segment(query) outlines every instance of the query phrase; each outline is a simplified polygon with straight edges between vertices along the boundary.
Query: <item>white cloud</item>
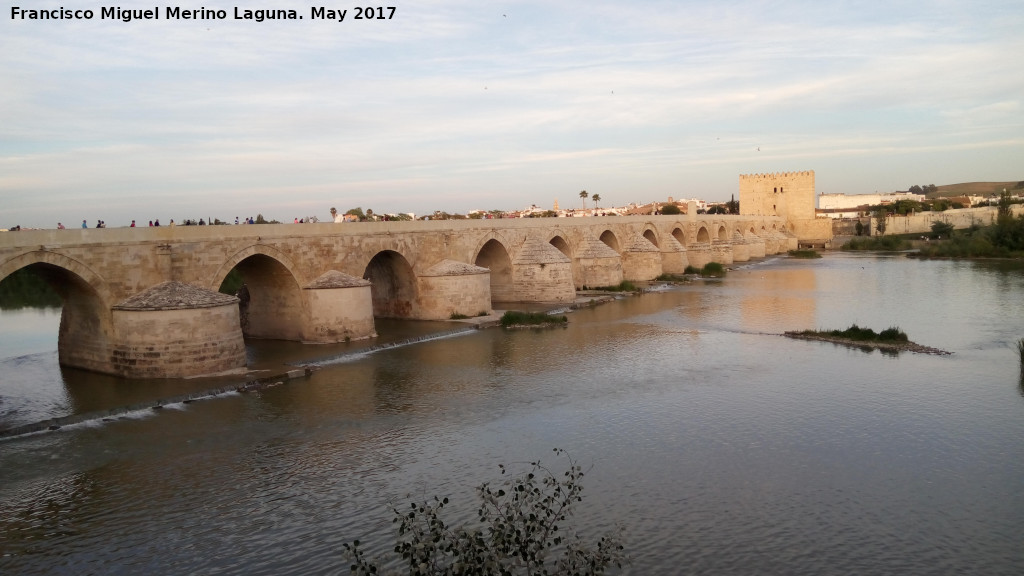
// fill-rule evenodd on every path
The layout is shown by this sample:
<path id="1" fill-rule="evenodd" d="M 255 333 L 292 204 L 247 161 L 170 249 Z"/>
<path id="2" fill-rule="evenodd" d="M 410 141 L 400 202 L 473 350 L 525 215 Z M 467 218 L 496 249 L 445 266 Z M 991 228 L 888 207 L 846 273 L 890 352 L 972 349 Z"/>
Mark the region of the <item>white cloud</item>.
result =
<path id="1" fill-rule="evenodd" d="M 862 183 L 866 191 L 902 187 L 936 165 L 960 181 L 998 179 L 1008 168 L 995 160 L 1024 153 L 1018 134 L 1024 121 L 1019 99 L 1024 83 L 1012 56 L 1024 52 L 1024 13 L 1017 3 L 991 2 L 979 8 L 947 3 L 891 2 L 881 11 L 816 3 L 706 2 L 511 2 L 499 7 L 463 0 L 401 6 L 394 21 L 327 23 L 152 22 L 0 23 L 5 49 L 0 52 L 0 194 L 5 201 L 0 217 L 20 219 L 59 207 L 78 211 L 103 200 L 112 212 L 141 205 L 170 212 L 244 205 L 280 209 L 289 218 L 289 206 L 364 205 L 368 193 L 382 211 L 466 210 L 465 204 L 510 208 L 547 201 L 563 192 L 606 185 L 638 199 L 660 197 L 685 181 L 713 199 L 729 197 L 741 172 L 817 169 L 820 183 L 835 179 Z M 906 167 L 870 178 L 872 158 L 884 165 L 894 155 L 905 159 Z M 973 155 L 966 164 L 964 150 L 989 150 L 992 161 Z M 618 192 L 600 192 L 608 203 Z"/>

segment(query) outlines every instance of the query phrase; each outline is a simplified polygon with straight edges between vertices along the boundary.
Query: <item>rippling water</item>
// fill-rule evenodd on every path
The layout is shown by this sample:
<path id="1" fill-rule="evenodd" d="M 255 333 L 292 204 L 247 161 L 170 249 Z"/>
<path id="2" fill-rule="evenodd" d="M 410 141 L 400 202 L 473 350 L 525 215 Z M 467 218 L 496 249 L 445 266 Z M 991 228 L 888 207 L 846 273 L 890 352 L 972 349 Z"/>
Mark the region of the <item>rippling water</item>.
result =
<path id="1" fill-rule="evenodd" d="M 832 255 L 818 262 L 775 259 L 734 270 L 724 279 L 696 283 L 571 313 L 568 328 L 543 331 L 488 330 L 368 354 L 282 386 L 0 442 L 0 573 L 310 574 L 347 572 L 341 544 L 357 538 L 384 553 L 392 526 L 386 504 L 439 495 L 452 497 L 458 518 L 472 513 L 474 485 L 498 478 L 497 465 L 540 459 L 555 467 L 563 465 L 550 451 L 559 446 L 590 467 L 577 526 L 590 534 L 621 523 L 634 561 L 629 573 L 758 574 L 1018 574 L 1024 571 L 1024 409 L 1019 361 L 1011 344 L 1024 335 L 1024 270 L 999 264 Z M 147 383 L 86 378 L 56 367 L 54 324 L 50 348 L 26 353 L 0 337 L 0 399 L 0 427 L 27 414 L 55 414 L 145 397 Z M 844 328 L 854 322 L 877 330 L 898 325 L 919 343 L 954 352 L 951 356 L 889 355 L 779 337 L 784 329 Z M 255 346 L 253 362 L 265 364 L 347 351 L 345 347 Z M 446 330 L 445 323 L 393 330 Z"/>

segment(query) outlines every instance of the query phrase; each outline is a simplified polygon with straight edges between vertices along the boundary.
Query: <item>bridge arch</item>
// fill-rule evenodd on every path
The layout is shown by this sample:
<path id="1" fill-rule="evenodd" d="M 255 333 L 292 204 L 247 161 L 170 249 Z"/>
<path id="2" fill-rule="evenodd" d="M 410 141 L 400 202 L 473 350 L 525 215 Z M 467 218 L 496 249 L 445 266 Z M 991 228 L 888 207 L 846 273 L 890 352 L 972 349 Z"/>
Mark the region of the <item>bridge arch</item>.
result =
<path id="1" fill-rule="evenodd" d="M 574 259 L 573 255 L 574 251 L 566 238 L 565 234 L 557 233 L 551 237 L 548 243 L 552 245 L 568 258 L 572 261 Z"/>
<path id="2" fill-rule="evenodd" d="M 0 281 L 22 268 L 30 270 L 45 281 L 62 299 L 61 321 L 58 336 L 58 357 L 60 364 L 95 371 L 109 371 L 109 361 L 113 350 L 114 336 L 110 297 L 102 278 L 89 267 L 70 257 L 50 251 L 33 251 L 18 256 L 0 264 Z"/>
<path id="3" fill-rule="evenodd" d="M 702 225 L 697 231 L 696 242 L 699 243 L 711 243 L 711 238 L 710 233 L 706 227 Z"/>
<path id="4" fill-rule="evenodd" d="M 262 245 L 254 245 L 241 250 L 226 261 L 210 281 L 209 289 L 217 291 L 232 270 L 236 270 L 242 278 L 243 286 L 239 293 L 239 314 L 243 333 L 246 337 L 271 339 L 302 340 L 308 314 L 301 289 L 301 282 L 296 273 L 296 269 L 290 258 L 277 249 Z"/>
<path id="5" fill-rule="evenodd" d="M 656 247 L 661 248 L 659 239 L 657 234 L 652 228 L 646 228 L 643 233 L 643 237 Z"/>
<path id="6" fill-rule="evenodd" d="M 605 230 L 599 237 L 600 240 L 615 251 L 620 254 L 622 253 L 622 249 L 620 248 L 620 244 L 618 239 L 614 232 L 610 230 Z"/>
<path id="7" fill-rule="evenodd" d="M 415 318 L 416 312 L 415 305 L 418 293 L 416 276 L 410 263 L 401 253 L 391 250 L 382 250 L 373 256 L 365 268 L 363 278 L 370 282 L 373 313 L 374 317 L 393 318 Z"/>
<path id="8" fill-rule="evenodd" d="M 490 292 L 492 301 L 514 301 L 514 288 L 511 257 L 506 246 L 496 238 L 490 238 L 478 249 L 474 262 L 476 266 L 490 269 Z"/>
<path id="9" fill-rule="evenodd" d="M 729 240 L 729 235 L 727 227 L 723 223 L 718 223 L 717 226 L 717 233 L 716 231 L 717 240 L 724 242 Z"/>
<path id="10" fill-rule="evenodd" d="M 671 234 L 676 240 L 679 244 L 685 247 L 686 245 L 686 241 L 685 234 L 682 228 L 676 225 L 671 232 Z"/>

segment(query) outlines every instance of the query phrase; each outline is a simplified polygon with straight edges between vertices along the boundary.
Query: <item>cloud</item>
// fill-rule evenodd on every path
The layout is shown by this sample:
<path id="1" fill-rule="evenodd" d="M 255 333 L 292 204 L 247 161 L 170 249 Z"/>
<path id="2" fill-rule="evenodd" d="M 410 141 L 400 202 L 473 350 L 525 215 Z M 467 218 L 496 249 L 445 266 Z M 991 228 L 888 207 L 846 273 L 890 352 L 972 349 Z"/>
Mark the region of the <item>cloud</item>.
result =
<path id="1" fill-rule="evenodd" d="M 1024 152 L 1017 135 L 1024 120 L 1019 99 L 1024 82 L 1012 55 L 1024 53 L 1023 14 L 1015 2 L 990 2 L 980 8 L 952 3 L 889 2 L 877 12 L 862 6 L 782 2 L 517 2 L 501 7 L 466 1 L 422 2 L 402 7 L 392 21 L 247 23 L 234 21 L 1 23 L 6 49 L 0 53 L 0 170 L 0 194 L 6 199 L 5 219 L 59 205 L 75 211 L 104 201 L 114 210 L 142 204 L 169 212 L 244 205 L 273 207 L 289 218 L 287 206 L 364 205 L 368 193 L 382 211 L 465 211 L 468 207 L 516 208 L 586 187 L 613 203 L 618 193 L 642 200 L 684 187 L 720 200 L 735 192 L 737 173 L 825 168 L 870 190 L 905 186 L 910 176 L 937 166 L 962 181 L 992 179 L 1006 167 L 972 156 L 970 165 L 959 158 L 965 150 L 990 150 L 994 159 Z M 869 181 L 870 160 L 904 157 L 906 177 L 891 172 Z"/>

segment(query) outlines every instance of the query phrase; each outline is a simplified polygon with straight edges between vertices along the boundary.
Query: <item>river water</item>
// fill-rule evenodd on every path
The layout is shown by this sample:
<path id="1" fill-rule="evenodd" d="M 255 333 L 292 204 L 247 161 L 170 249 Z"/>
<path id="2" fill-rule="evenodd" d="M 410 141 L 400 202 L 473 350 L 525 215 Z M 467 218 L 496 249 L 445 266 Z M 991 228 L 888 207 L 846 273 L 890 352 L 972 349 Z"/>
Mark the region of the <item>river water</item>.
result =
<path id="1" fill-rule="evenodd" d="M 328 362 L 312 376 L 252 393 L 236 394 L 0 441 L 0 574 L 347 574 L 342 544 L 359 538 L 372 554 L 389 552 L 392 526 L 387 504 L 447 495 L 453 502 L 454 522 L 473 515 L 475 485 L 499 479 L 498 463 L 517 471 L 536 458 L 558 471 L 566 463 L 551 451 L 561 447 L 589 470 L 574 526 L 589 536 L 621 525 L 633 562 L 626 574 L 1021 574 L 1024 570 L 1024 410 L 1020 362 L 1013 344 L 1024 335 L 1024 270 L 1019 265 L 833 254 L 817 261 L 774 258 L 733 269 L 724 280 L 700 281 L 572 312 L 568 328 L 539 331 L 488 329 Z M 58 368 L 55 349 L 59 313 L 24 310 L 0 315 L 0 430 L 37 419 L 119 405 L 212 385 L 207 381 L 131 382 Z M 897 325 L 919 344 L 951 351 L 952 355 L 886 354 L 780 337 L 784 330 L 848 327 L 852 322 L 878 330 Z M 250 345 L 253 366 L 337 355 L 353 347 L 313 347 L 263 342 Z M 448 323 L 383 323 L 382 340 L 452 328 Z"/>

